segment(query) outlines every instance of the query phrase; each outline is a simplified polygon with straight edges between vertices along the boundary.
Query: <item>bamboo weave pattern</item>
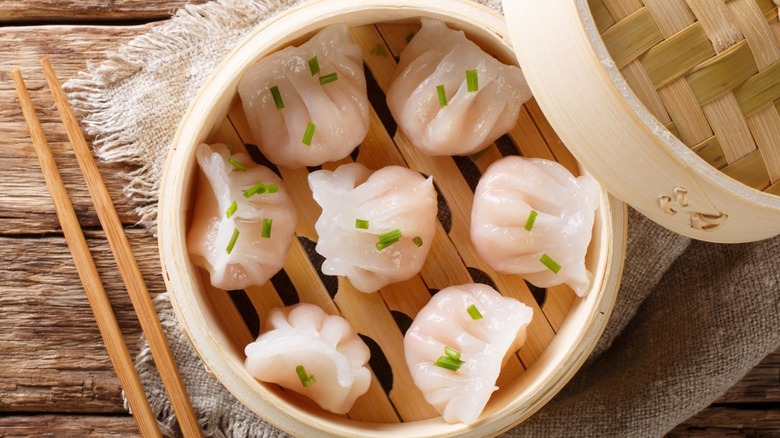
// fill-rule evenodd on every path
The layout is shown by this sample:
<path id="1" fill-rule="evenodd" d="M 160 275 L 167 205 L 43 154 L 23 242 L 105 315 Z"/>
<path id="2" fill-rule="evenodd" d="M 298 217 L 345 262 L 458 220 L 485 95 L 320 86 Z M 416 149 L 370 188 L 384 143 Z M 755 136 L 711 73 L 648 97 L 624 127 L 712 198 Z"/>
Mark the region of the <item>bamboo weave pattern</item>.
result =
<path id="1" fill-rule="evenodd" d="M 751 187 L 780 196 L 780 24 L 777 5 L 771 0 L 588 0 L 595 22 L 608 50 L 630 87 L 651 113 L 675 135 L 706 161 L 726 174 Z"/>

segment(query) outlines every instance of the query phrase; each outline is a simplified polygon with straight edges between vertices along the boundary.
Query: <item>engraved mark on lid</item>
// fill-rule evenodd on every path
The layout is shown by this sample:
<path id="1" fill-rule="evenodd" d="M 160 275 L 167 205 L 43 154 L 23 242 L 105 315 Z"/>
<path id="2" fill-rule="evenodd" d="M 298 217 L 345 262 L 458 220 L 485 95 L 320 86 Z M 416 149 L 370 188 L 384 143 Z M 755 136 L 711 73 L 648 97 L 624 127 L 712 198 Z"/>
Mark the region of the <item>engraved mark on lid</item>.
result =
<path id="1" fill-rule="evenodd" d="M 692 210 L 688 197 L 688 190 L 681 187 L 674 187 L 672 195 L 658 195 L 659 208 L 666 214 L 670 216 L 676 215 L 680 210 L 689 215 L 691 228 L 704 231 L 713 231 L 719 228 L 725 224 L 728 218 L 727 214 L 720 212 L 716 214 L 710 214 Z"/>

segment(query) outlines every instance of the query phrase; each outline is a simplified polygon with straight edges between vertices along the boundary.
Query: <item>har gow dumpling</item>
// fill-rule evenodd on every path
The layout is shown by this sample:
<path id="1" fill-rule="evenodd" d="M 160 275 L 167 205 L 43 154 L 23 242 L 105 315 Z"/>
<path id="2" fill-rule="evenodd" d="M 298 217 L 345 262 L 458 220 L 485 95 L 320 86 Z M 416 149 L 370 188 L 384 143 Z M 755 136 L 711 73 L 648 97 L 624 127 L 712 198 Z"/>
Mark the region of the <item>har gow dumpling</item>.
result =
<path id="1" fill-rule="evenodd" d="M 370 356 L 369 348 L 344 318 L 334 315 L 329 315 L 316 305 L 302 303 L 291 306 L 273 309 L 268 315 L 264 327 L 257 339 L 245 347 L 245 366 L 251 375 L 262 381 L 274 383 L 312 399 L 322 408 L 338 414 L 346 414 L 357 398 L 368 390 L 372 376 L 366 365 Z"/>
<path id="2" fill-rule="evenodd" d="M 262 285 L 282 268 L 288 250 L 291 244 L 297 220 L 297 213 L 281 179 L 271 170 L 263 166 L 255 165 L 247 155 L 242 153 L 232 155 L 228 147 L 222 144 L 209 145 L 201 143 L 196 150 L 196 156 L 201 172 L 194 208 L 193 222 L 187 237 L 188 250 L 195 264 L 204 268 L 209 272 L 212 286 L 226 290 L 242 289 L 254 285 Z"/>
<path id="3" fill-rule="evenodd" d="M 478 253 L 486 263 L 499 272 L 517 274 L 538 287 L 548 287 L 566 283 L 581 297 L 586 293 L 591 283 L 592 275 L 585 266 L 585 257 L 590 240 L 597 206 L 599 201 L 599 186 L 592 177 L 585 175 L 575 178 L 566 168 L 554 161 L 510 156 L 493 163 L 479 181 L 475 194 L 472 212 L 471 236 Z"/>
<path id="4" fill-rule="evenodd" d="M 387 93 L 388 105 L 398 125 L 414 145 L 428 155 L 467 155 L 481 150 L 507 132 L 516 124 L 522 104 L 531 97 L 531 92 L 520 69 L 514 66 L 505 65 L 486 53 L 466 38 L 463 32 L 450 29 L 441 21 L 422 18 L 422 27 L 401 54 L 396 75 Z"/>
<path id="5" fill-rule="evenodd" d="M 389 166 L 373 172 L 357 162 L 339 166 L 335 171 L 320 170 L 309 174 L 309 183 L 315 200 L 322 208 L 322 213 L 315 225 L 319 238 L 315 250 L 326 259 L 322 266 L 322 272 L 327 275 L 346 276 L 355 288 L 363 292 L 373 292 L 388 284 L 409 279 L 420 271 L 431 246 L 431 242 L 435 233 L 438 207 L 436 192 L 431 178 L 425 178 L 417 172 L 398 166 Z"/>
<path id="6" fill-rule="evenodd" d="M 474 423 L 486 405 L 492 393 L 497 389 L 495 383 L 506 359 L 523 345 L 527 326 L 532 319 L 533 309 L 514 299 L 503 296 L 489 286 L 482 284 L 466 284 L 441 289 L 418 314 L 405 334 L 404 343 L 405 357 L 413 379 L 425 398 L 443 417 L 449 423 Z"/>
<path id="7" fill-rule="evenodd" d="M 288 47 L 261 60 L 246 71 L 238 84 L 238 92 L 255 141 L 268 160 L 277 165 L 292 168 L 321 165 L 325 162 L 345 158 L 365 138 L 369 124 L 369 106 L 360 47 L 350 41 L 347 24 L 337 24 L 323 29 L 307 42 L 298 47 Z"/>

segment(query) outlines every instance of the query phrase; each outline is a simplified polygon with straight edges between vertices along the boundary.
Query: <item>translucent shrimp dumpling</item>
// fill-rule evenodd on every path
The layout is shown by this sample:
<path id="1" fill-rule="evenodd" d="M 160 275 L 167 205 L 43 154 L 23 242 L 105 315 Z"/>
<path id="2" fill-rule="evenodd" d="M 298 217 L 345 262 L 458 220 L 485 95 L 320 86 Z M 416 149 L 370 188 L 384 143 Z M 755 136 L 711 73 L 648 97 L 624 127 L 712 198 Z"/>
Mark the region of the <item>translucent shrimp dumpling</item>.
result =
<path id="1" fill-rule="evenodd" d="M 339 414 L 347 413 L 357 398 L 368 390 L 371 379 L 371 373 L 366 365 L 370 356 L 369 348 L 344 318 L 334 315 L 329 315 L 316 305 L 303 303 L 271 310 L 257 340 L 245 347 L 245 366 L 250 374 L 259 380 L 274 383 L 308 397 L 324 409 Z"/>
<path id="2" fill-rule="evenodd" d="M 591 284 L 592 276 L 585 265 L 585 257 L 590 240 L 600 193 L 598 185 L 594 179 L 587 175 L 575 177 L 563 166 L 553 161 L 512 156 L 504 158 L 492 164 L 481 178 L 476 189 L 472 212 L 471 235 L 473 243 L 482 259 L 498 272 L 517 274 L 538 287 L 549 287 L 566 283 L 580 296 L 584 296 Z"/>
<path id="3" fill-rule="evenodd" d="M 200 144 L 195 151 L 200 170 L 200 176 L 195 203 L 192 224 L 187 237 L 188 250 L 195 264 L 209 271 L 211 284 L 219 289 L 230 290 L 262 285 L 282 268 L 292 240 L 297 220 L 297 213 L 281 179 L 271 169 L 253 163 L 245 153 L 232 154 L 225 144 Z"/>
<path id="4" fill-rule="evenodd" d="M 267 159 L 276 165 L 292 168 L 321 165 L 325 162 L 345 158 L 365 138 L 369 124 L 369 105 L 367 97 L 366 82 L 360 48 L 350 40 L 347 24 L 337 24 L 325 28 L 300 47 L 289 47 L 260 60 L 245 72 L 238 85 L 238 91 L 254 140 Z"/>
<path id="5" fill-rule="evenodd" d="M 405 358 L 415 384 L 421 391 L 428 402 L 450 423 L 474 423 L 486 405 L 492 393 L 497 389 L 495 383 L 507 358 L 521 347 L 525 340 L 527 327 L 533 317 L 533 309 L 514 299 L 503 296 L 489 286 L 482 284 L 467 284 L 441 289 L 418 314 L 407 331 L 404 340 Z"/>
<path id="6" fill-rule="evenodd" d="M 320 170 L 309 174 L 309 183 L 315 200 L 322 208 L 322 213 L 314 225 L 318 235 L 316 251 L 325 258 L 321 271 L 327 275 L 346 276 L 354 287 L 363 292 L 373 292 L 388 284 L 409 279 L 420 271 L 431 246 L 436 227 L 438 206 L 437 195 L 431 178 L 425 178 L 417 172 L 398 166 L 389 166 L 373 172 L 357 162 L 339 166 L 335 171 Z"/>
<path id="7" fill-rule="evenodd" d="M 422 19 L 422 27 L 401 54 L 395 77 L 387 93 L 387 102 L 394 118 L 403 132 L 415 146 L 428 155 L 467 155 L 481 150 L 511 129 L 516 124 L 522 104 L 531 97 L 531 92 L 519 67 L 502 64 L 466 38 L 463 32 L 450 29 L 440 20 Z"/>

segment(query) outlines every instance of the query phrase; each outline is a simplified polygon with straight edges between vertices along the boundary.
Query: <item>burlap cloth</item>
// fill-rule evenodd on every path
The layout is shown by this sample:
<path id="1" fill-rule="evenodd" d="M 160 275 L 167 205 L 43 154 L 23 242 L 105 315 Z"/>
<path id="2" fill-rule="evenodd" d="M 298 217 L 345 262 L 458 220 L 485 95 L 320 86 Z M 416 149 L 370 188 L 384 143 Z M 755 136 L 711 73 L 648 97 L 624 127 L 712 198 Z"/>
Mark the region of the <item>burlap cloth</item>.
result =
<path id="1" fill-rule="evenodd" d="M 626 267 L 619 297 L 606 331 L 588 362 L 558 396 L 534 416 L 506 434 L 511 436 L 660 436 L 711 403 L 768 354 L 780 346 L 780 237 L 753 244 L 717 245 L 693 241 L 673 234 L 630 210 Z M 95 142 L 98 155 L 103 159 L 139 165 L 139 170 L 128 174 L 127 195 L 136 198 L 141 222 L 154 233 L 157 192 L 168 147 L 180 119 L 197 89 L 237 41 L 259 23 L 297 0 L 225 0 L 180 10 L 171 21 L 140 37 L 87 68 L 86 72 L 66 84 L 69 95 Z M 159 313 L 199 419 L 208 436 L 285 436 L 239 404 L 223 387 L 208 376 L 181 331 L 164 293 L 158 301 Z M 136 365 L 161 423 L 169 435 L 178 435 L 173 414 L 145 343 Z M 485 0 L 481 3 L 500 10 L 500 0 Z"/>

